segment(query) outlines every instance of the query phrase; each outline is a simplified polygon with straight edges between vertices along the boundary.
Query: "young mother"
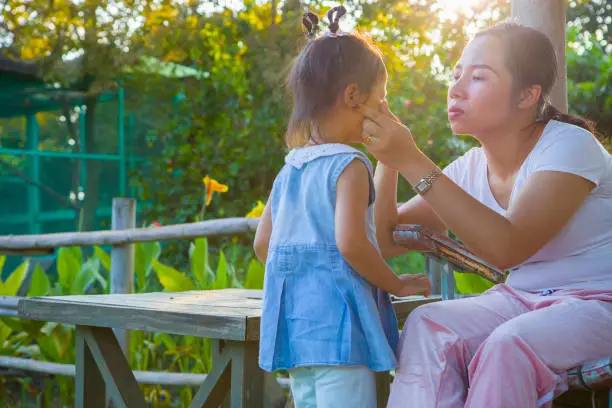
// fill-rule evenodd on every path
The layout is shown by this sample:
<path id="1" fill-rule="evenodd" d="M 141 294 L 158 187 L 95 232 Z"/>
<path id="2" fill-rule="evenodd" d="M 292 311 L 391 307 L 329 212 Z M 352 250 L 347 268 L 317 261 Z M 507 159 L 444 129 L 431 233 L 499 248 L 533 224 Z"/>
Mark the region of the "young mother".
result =
<path id="1" fill-rule="evenodd" d="M 391 257 L 406 251 L 392 242 L 392 230 L 396 224 L 422 224 L 440 231 L 451 230 L 473 251 L 492 264 L 511 271 L 506 282 L 477 297 L 425 305 L 415 310 L 407 320 L 398 353 L 401 362 L 391 392 L 389 407 L 424 407 L 525 408 L 550 406 L 553 397 L 567 388 L 565 371 L 582 363 L 612 355 L 612 159 L 583 120 L 562 114 L 549 104 L 549 95 L 558 70 L 553 45 L 542 32 L 515 24 L 506 23 L 480 33 L 467 46 L 454 70 L 454 80 L 448 92 L 448 116 L 454 133 L 472 135 L 482 146 L 471 150 L 442 171 L 416 147 L 410 132 L 384 106 L 381 112 L 367 110 L 363 137 L 368 148 L 383 164 L 378 165 L 375 178 L 377 193 L 375 209 L 379 243 L 384 256 Z M 397 209 L 396 205 L 397 173 L 401 174 L 420 194 Z"/>

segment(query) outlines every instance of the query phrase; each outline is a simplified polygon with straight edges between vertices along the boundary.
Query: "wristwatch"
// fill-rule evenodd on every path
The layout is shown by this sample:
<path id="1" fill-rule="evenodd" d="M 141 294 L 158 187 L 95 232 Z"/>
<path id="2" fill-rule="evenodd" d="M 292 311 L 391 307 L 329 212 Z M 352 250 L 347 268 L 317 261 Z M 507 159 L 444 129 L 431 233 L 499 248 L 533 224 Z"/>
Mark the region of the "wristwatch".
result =
<path id="1" fill-rule="evenodd" d="M 436 168 L 416 183 L 413 188 L 418 194 L 422 195 L 432 188 L 434 182 L 439 178 L 442 173 L 438 168 Z"/>

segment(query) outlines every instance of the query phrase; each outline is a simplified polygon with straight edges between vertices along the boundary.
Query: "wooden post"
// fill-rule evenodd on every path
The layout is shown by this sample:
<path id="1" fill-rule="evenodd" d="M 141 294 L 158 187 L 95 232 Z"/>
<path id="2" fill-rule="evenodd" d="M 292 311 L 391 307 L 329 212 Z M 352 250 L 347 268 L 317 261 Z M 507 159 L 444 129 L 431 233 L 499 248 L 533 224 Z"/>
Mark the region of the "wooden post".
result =
<path id="1" fill-rule="evenodd" d="M 442 292 L 441 278 L 443 273 L 442 268 L 441 261 L 431 256 L 425 255 L 426 271 L 431 284 L 431 295 L 440 295 Z"/>
<path id="2" fill-rule="evenodd" d="M 133 244 L 125 244 L 112 246 L 111 257 L 111 261 L 110 282 L 111 286 L 110 291 L 113 294 L 125 294 L 133 292 L 134 267 L 134 251 Z M 136 209 L 136 200 L 128 198 L 114 198 L 112 205 L 112 230 L 117 230 L 132 229 L 136 227 L 135 219 Z M 129 333 L 124 330 L 114 330 L 124 354 L 129 357 Z"/>
<path id="3" fill-rule="evenodd" d="M 568 108 L 567 85 L 566 57 L 566 0 L 512 0 L 511 5 L 512 17 L 516 19 L 519 23 L 535 28 L 544 33 L 549 37 L 553 44 L 556 52 L 559 68 L 557 81 L 551 93 L 551 102 L 558 109 L 563 112 L 567 112 Z"/>

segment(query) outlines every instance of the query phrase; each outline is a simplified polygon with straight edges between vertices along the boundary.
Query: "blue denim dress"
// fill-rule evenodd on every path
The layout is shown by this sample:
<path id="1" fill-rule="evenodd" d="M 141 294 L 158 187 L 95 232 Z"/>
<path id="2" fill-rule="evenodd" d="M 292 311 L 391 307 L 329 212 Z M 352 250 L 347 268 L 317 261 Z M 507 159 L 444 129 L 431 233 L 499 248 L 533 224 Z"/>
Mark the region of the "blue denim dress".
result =
<path id="1" fill-rule="evenodd" d="M 367 216 L 369 240 L 376 245 L 373 211 L 374 192 L 372 178 L 372 165 L 366 156 L 354 148 L 341 144 L 324 144 L 292 150 L 286 158 L 286 163 L 275 180 L 269 202 L 272 215 L 272 230 L 266 268 L 261 325 L 259 363 L 261 368 L 268 371 L 317 366 L 366 366 L 375 371 L 385 371 L 395 368 L 397 363 L 394 351 L 398 342 L 398 325 L 388 294 L 370 284 L 347 263 L 337 248 L 335 234 L 336 183 L 343 170 L 355 159 L 365 162 L 370 174 L 370 204 Z"/>

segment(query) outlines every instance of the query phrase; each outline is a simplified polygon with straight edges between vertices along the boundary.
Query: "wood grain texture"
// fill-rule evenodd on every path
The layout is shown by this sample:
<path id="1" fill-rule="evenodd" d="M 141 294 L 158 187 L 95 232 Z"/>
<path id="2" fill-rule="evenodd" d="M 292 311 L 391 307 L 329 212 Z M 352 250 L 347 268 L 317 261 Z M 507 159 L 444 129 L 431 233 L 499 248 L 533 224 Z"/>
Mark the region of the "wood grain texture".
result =
<path id="1" fill-rule="evenodd" d="M 29 254 L 52 253 L 54 248 L 74 246 L 111 245 L 122 245 L 140 242 L 173 240 L 180 239 L 191 239 L 210 236 L 237 235 L 255 231 L 259 219 L 247 218 L 225 218 L 227 219 L 211 220 L 194 223 L 165 226 L 154 228 L 138 228 L 119 231 L 108 231 L 78 232 L 32 235 L 16 235 L 0 236 L 0 254 Z"/>
<path id="2" fill-rule="evenodd" d="M 259 341 L 259 332 L 261 312 L 261 291 L 253 290 L 225 289 L 212 291 L 196 291 L 177 293 L 161 293 L 71 296 L 31 298 L 19 300 L 19 316 L 27 319 L 59 322 L 69 324 L 95 326 L 199 336 L 217 339 L 244 341 Z M 433 296 L 429 298 L 413 297 L 394 299 L 394 307 L 399 321 L 403 322 L 410 312 L 420 305 L 441 300 L 439 296 Z"/>

